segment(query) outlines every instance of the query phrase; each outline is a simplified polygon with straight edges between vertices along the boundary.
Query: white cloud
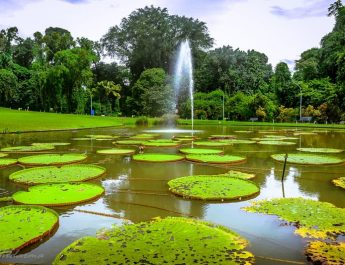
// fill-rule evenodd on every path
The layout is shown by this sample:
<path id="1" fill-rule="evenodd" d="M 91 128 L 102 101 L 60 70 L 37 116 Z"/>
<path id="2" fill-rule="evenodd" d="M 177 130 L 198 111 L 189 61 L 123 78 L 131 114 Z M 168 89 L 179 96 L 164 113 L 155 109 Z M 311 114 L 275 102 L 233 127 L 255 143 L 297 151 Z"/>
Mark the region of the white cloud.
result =
<path id="1" fill-rule="evenodd" d="M 305 50 L 319 45 L 321 38 L 331 30 L 334 22 L 332 18 L 324 16 L 304 16 L 292 19 L 287 16 L 279 16 L 272 11 L 272 7 L 277 7 L 288 13 L 301 7 L 301 0 L 240 0 L 208 0 L 204 1 L 188 0 L 133 0 L 129 1 L 115 0 L 28 0 L 6 1 L 0 0 L 0 10 L 7 10 L 1 14 L 0 23 L 1 27 L 17 26 L 22 36 L 30 36 L 36 31 L 43 31 L 49 26 L 65 28 L 70 31 L 74 37 L 84 36 L 94 40 L 100 39 L 110 27 L 119 24 L 122 18 L 127 16 L 136 9 L 149 5 L 167 7 L 170 14 L 191 16 L 207 23 L 211 35 L 215 40 L 216 46 L 229 45 L 243 50 L 255 49 L 268 55 L 270 62 L 274 65 L 280 61 L 298 59 L 299 55 Z M 320 0 L 304 0 L 303 5 L 320 9 Z"/>

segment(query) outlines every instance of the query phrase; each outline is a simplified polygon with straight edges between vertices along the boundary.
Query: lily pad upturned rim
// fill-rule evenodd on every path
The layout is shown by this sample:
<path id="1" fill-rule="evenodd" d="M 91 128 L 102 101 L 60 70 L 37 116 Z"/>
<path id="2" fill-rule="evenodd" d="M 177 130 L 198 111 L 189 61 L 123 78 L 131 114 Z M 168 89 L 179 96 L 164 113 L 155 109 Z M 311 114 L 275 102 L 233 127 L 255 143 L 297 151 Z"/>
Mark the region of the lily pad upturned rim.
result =
<path id="1" fill-rule="evenodd" d="M 222 150 L 218 149 L 214 149 L 196 148 L 182 148 L 178 151 L 184 154 L 222 154 L 225 152 Z"/>
<path id="2" fill-rule="evenodd" d="M 143 162 L 152 162 L 156 163 L 171 162 L 176 162 L 184 160 L 185 158 L 184 156 L 172 154 L 168 154 L 150 153 L 147 153 L 143 154 L 139 154 L 133 155 L 133 159 L 134 161 Z M 157 160 L 156 156 L 161 157 L 161 158 Z M 163 160 L 160 159 L 163 157 Z"/>
<path id="3" fill-rule="evenodd" d="M 297 148 L 298 151 L 306 152 L 317 153 L 341 153 L 345 151 L 343 149 L 329 148 Z"/>
<path id="4" fill-rule="evenodd" d="M 146 141 L 140 140 L 121 140 L 113 142 L 113 144 L 118 145 L 141 145 Z"/>
<path id="5" fill-rule="evenodd" d="M 294 153 L 292 154 L 288 154 L 287 163 L 305 165 L 335 165 L 344 164 L 345 160 L 336 157 L 323 155 L 310 154 L 300 153 Z M 272 160 L 273 159 L 280 162 L 284 162 L 285 158 L 285 154 L 275 154 L 271 155 Z M 325 163 L 325 159 L 331 160 Z M 322 161 L 317 161 L 320 160 Z"/>
<path id="6" fill-rule="evenodd" d="M 80 162 L 87 159 L 87 156 L 83 154 L 69 153 L 65 153 L 67 154 L 44 154 L 28 156 L 17 159 L 19 163 L 25 165 L 30 166 L 49 165 L 60 165 L 76 163 Z M 67 157 L 69 156 L 74 158 L 64 162 L 57 160 L 50 162 L 35 162 L 31 161 L 36 159 L 34 158 L 40 158 L 45 157 L 50 158 L 55 156 L 58 157 L 64 156 Z"/>
<path id="7" fill-rule="evenodd" d="M 221 139 L 235 139 L 238 137 L 235 135 L 210 135 L 208 138 L 212 140 Z"/>
<path id="8" fill-rule="evenodd" d="M 108 149 L 103 149 L 95 151 L 99 154 L 110 155 L 128 155 L 133 154 L 137 151 L 134 149 L 125 149 L 115 148 L 112 148 Z"/>
<path id="9" fill-rule="evenodd" d="M 72 144 L 68 142 L 47 142 L 45 143 L 31 143 L 31 145 L 36 146 L 45 145 L 60 146 L 66 146 Z"/>
<path id="10" fill-rule="evenodd" d="M 177 141 L 165 142 L 148 141 L 144 141 L 142 145 L 145 147 L 170 147 L 174 148 L 172 147 L 177 147 L 181 145 L 181 143 Z"/>
<path id="11" fill-rule="evenodd" d="M 105 168 L 97 165 L 87 164 L 72 164 L 70 165 L 65 165 L 61 167 L 53 166 L 49 166 L 37 167 L 29 168 L 14 172 L 9 176 L 9 180 L 18 183 L 28 185 L 47 184 L 58 183 L 62 183 L 81 182 L 90 180 L 98 178 L 105 174 L 106 170 Z M 79 178 L 73 177 L 68 179 L 64 178 L 58 181 L 56 180 L 49 181 L 49 177 L 52 178 L 54 175 L 54 171 L 57 171 L 55 176 L 63 175 L 65 178 L 67 173 L 63 173 L 63 171 L 67 171 L 77 169 L 77 170 L 84 169 L 88 173 L 85 178 L 77 177 Z M 41 181 L 34 180 L 30 180 L 30 173 L 35 172 L 35 176 L 43 176 Z M 90 174 L 90 169 L 93 170 L 100 171 L 95 174 Z M 26 174 L 29 174 L 26 178 L 25 177 Z M 79 172 L 75 174 L 82 174 Z M 46 173 L 48 176 L 44 176 Z"/>
<path id="12" fill-rule="evenodd" d="M 18 191 L 12 195 L 13 201 L 18 204 L 33 205 L 53 207 L 65 206 L 85 203 L 86 202 L 92 201 L 98 198 L 104 194 L 104 188 L 96 184 L 92 183 L 80 183 L 74 182 L 76 183 L 60 183 L 42 184 L 28 187 L 28 191 Z M 82 189 L 94 189 L 94 192 L 89 197 L 83 196 L 83 198 L 66 201 L 62 201 L 55 203 L 49 201 L 51 200 L 53 195 L 58 197 L 59 199 L 67 197 L 62 193 L 60 194 L 56 191 L 52 194 L 54 195 L 44 194 L 45 189 L 49 191 L 49 189 L 59 188 L 60 186 L 63 193 L 65 191 L 66 187 L 74 188 L 77 187 L 82 187 Z M 29 198 L 33 196 L 33 195 L 29 193 L 35 193 L 35 191 L 39 195 L 43 197 L 41 202 L 37 202 Z M 76 191 L 72 191 L 70 194 L 77 195 Z M 43 201 L 47 199 L 48 201 Z"/>
<path id="13" fill-rule="evenodd" d="M 135 224 L 127 224 L 100 232 L 98 238 L 90 237 L 85 237 L 78 240 L 69 245 L 58 254 L 53 262 L 54 265 L 78 264 L 101 264 L 106 257 L 107 263 L 117 263 L 126 264 L 129 260 L 133 263 L 165 264 L 204 264 L 205 260 L 219 265 L 232 264 L 232 262 L 240 262 L 247 265 L 255 263 L 253 254 L 244 250 L 248 243 L 247 241 L 236 233 L 225 227 L 202 221 L 189 218 L 177 217 L 167 217 L 163 219 L 157 218 L 149 222 L 142 222 Z M 190 255 L 190 249 L 193 250 L 194 255 Z M 149 245 L 147 242 L 153 242 Z"/>
<path id="14" fill-rule="evenodd" d="M 246 162 L 246 157 L 243 157 L 231 155 L 199 155 L 194 154 L 190 155 L 186 155 L 186 159 L 190 161 L 202 163 L 219 164 L 238 164 Z"/>
<path id="15" fill-rule="evenodd" d="M 258 144 L 263 145 L 278 145 L 285 146 L 292 145 L 296 145 L 296 143 L 295 142 L 291 142 L 280 140 L 275 140 L 271 139 L 273 140 L 262 140 L 258 142 Z"/>
<path id="16" fill-rule="evenodd" d="M 200 146 L 217 147 L 224 147 L 228 145 L 229 145 L 229 143 L 225 143 L 218 141 L 197 141 L 193 143 L 196 146 Z"/>
<path id="17" fill-rule="evenodd" d="M 220 140 L 217 142 L 223 143 L 230 144 L 228 145 L 239 144 L 255 144 L 256 142 L 256 141 L 244 139 L 230 139 L 226 140 L 226 139 L 224 140 Z"/>
<path id="18" fill-rule="evenodd" d="M 1 249 L 0 245 L 0 254 L 16 253 L 27 246 L 37 242 L 46 237 L 52 233 L 56 230 L 59 224 L 59 217 L 58 213 L 51 209 L 42 206 L 26 205 L 11 205 L 5 206 L 0 208 L 0 216 L 2 212 L 10 209 L 14 209 L 16 211 L 13 215 L 17 221 L 19 217 L 17 212 L 23 209 L 27 213 L 32 210 L 37 210 L 41 214 L 49 214 L 55 217 L 55 221 L 50 225 L 49 224 L 49 229 L 45 229 L 41 234 L 34 235 L 29 239 L 17 246 L 6 249 Z M 0 220 L 12 217 L 7 212 Z M 8 226 L 8 223 L 6 223 L 6 231 L 14 226 Z M 33 231 L 37 231 L 37 229 L 30 229 Z M 22 222 L 23 226 L 27 222 Z M 3 233 L 2 235 L 3 239 L 5 236 Z M 40 228 L 43 226 L 40 224 Z M 11 242 L 9 239 L 7 242 Z M 18 236 L 15 237 L 18 239 Z M 31 223 L 31 218 L 30 221 Z M 0 223 L 1 225 L 1 220 Z"/>
<path id="19" fill-rule="evenodd" d="M 345 242 L 332 242 L 312 241 L 314 242 L 309 242 L 309 243 L 305 249 L 305 256 L 306 254 L 308 260 L 312 262 L 314 264 L 345 264 Z"/>
<path id="20" fill-rule="evenodd" d="M 248 198 L 252 198 L 260 193 L 260 188 L 253 182 L 242 178 L 232 177 L 225 174 L 223 175 L 202 175 L 182 177 L 171 180 L 168 182 L 169 190 L 170 191 L 175 194 L 189 199 L 195 199 L 209 201 L 233 201 L 240 200 Z M 251 191 L 247 192 L 241 190 L 245 185 Z M 214 191 L 208 191 L 208 195 L 204 193 L 210 188 L 214 188 Z M 186 191 L 188 189 L 186 188 L 197 189 L 190 192 Z M 232 190 L 228 190 L 232 185 L 236 185 Z"/>
<path id="21" fill-rule="evenodd" d="M 10 147 L 2 148 L 1 149 L 2 152 L 13 153 L 28 153 L 32 152 L 33 154 L 34 152 L 49 151 L 55 149 L 55 146 L 51 145 L 47 145 L 41 144 L 43 145 L 37 145 L 19 146 L 14 146 Z"/>
<path id="22" fill-rule="evenodd" d="M 9 155 L 6 153 L 0 153 L 0 158 L 7 157 Z"/>
<path id="23" fill-rule="evenodd" d="M 17 159 L 7 158 L 0 158 L 0 168 L 1 168 L 9 166 L 16 164 L 17 164 L 18 160 Z"/>

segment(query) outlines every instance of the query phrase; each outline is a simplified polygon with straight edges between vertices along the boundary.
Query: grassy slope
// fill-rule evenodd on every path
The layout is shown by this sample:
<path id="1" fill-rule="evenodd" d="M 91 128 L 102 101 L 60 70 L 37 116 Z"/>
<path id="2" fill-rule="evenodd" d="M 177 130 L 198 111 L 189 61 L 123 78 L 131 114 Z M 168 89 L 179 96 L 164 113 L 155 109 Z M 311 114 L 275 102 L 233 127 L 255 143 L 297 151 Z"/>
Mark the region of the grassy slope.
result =
<path id="1" fill-rule="evenodd" d="M 101 117 L 97 116 L 94 117 L 83 115 L 63 114 L 51 113 L 13 110 L 4 108 L 0 108 L 0 132 L 36 131 L 53 130 L 88 128 L 112 126 L 118 126 L 124 123 L 129 124 L 133 124 L 136 120 L 129 118 Z"/>

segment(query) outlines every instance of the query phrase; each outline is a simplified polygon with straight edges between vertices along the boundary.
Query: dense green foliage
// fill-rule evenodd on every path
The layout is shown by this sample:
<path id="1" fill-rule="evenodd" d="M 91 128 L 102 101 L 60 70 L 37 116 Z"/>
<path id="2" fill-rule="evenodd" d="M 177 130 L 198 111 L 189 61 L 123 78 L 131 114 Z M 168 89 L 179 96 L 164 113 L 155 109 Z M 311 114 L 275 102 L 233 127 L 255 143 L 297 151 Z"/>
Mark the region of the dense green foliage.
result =
<path id="1" fill-rule="evenodd" d="M 16 26 L 0 30 L 0 106 L 15 108 L 45 111 L 72 113 L 90 113 L 93 109 L 96 114 L 157 117 L 173 111 L 172 99 L 174 95 L 171 85 L 171 71 L 179 42 L 185 39 L 190 40 L 194 65 L 195 87 L 195 119 L 223 119 L 223 111 L 225 119 L 236 120 L 248 120 L 254 117 L 261 121 L 295 122 L 301 116 L 306 116 L 319 123 L 345 121 L 345 54 L 344 50 L 345 34 L 345 8 L 339 0 L 329 6 L 329 15 L 335 18 L 335 25 L 332 31 L 322 38 L 320 47 L 304 51 L 296 62 L 295 72 L 293 76 L 286 62 L 280 62 L 274 67 L 268 63 L 267 55 L 254 50 L 243 51 L 227 45 L 212 50 L 213 41 L 204 22 L 191 18 L 169 14 L 167 9 L 150 6 L 135 10 L 118 25 L 112 26 L 100 41 L 92 41 L 86 38 L 74 38 L 67 29 L 48 27 L 44 33 L 38 32 L 25 39 L 21 37 Z M 183 118 L 189 118 L 191 108 L 187 94 L 179 95 L 178 114 Z M 105 54 L 120 60 L 119 64 L 101 62 L 100 57 Z M 300 113 L 300 99 L 302 99 L 302 108 Z"/>

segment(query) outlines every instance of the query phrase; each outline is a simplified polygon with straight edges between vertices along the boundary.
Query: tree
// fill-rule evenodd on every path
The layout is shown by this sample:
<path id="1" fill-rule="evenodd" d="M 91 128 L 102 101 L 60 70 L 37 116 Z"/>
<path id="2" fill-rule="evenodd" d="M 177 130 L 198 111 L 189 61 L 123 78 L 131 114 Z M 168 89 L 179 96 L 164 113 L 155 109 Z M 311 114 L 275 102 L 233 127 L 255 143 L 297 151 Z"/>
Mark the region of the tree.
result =
<path id="1" fill-rule="evenodd" d="M 16 94 L 17 92 L 18 80 L 16 76 L 10 71 L 6 69 L 0 69 L 0 106 L 4 106 L 11 107 L 11 103 L 13 98 L 17 96 Z"/>
<path id="2" fill-rule="evenodd" d="M 302 53 L 300 59 L 296 61 L 296 71 L 293 77 L 299 80 L 306 80 L 306 81 L 314 79 L 319 77 L 320 75 L 319 67 L 320 61 L 320 49 L 316 48 L 312 48 Z"/>
<path id="3" fill-rule="evenodd" d="M 342 1 L 340 0 L 338 0 L 333 3 L 332 3 L 328 9 L 328 16 L 333 16 L 337 17 L 338 14 L 340 9 L 343 7 Z"/>
<path id="4" fill-rule="evenodd" d="M 18 64 L 27 68 L 29 68 L 31 65 L 34 59 L 34 42 L 31 38 L 27 38 L 25 39 L 21 39 L 18 44 L 13 47 L 13 61 Z"/>
<path id="5" fill-rule="evenodd" d="M 136 80 L 143 70 L 156 67 L 163 68 L 166 72 L 169 68 L 169 65 L 179 42 L 185 39 L 189 38 L 195 54 L 198 50 L 211 47 L 213 41 L 210 37 L 205 23 L 196 19 L 169 15 L 166 8 L 147 7 L 141 8 L 131 13 L 127 18 L 123 18 L 120 25 L 112 27 L 102 39 L 102 42 L 108 54 L 113 57 L 118 56 L 130 69 Z"/>
<path id="6" fill-rule="evenodd" d="M 286 106 L 290 107 L 295 105 L 295 99 L 297 94 L 295 88 L 292 84 L 291 73 L 289 69 L 287 64 L 284 62 L 279 62 L 275 68 L 275 72 L 272 78 L 272 85 L 277 96 L 280 101 L 280 104 Z"/>
<path id="7" fill-rule="evenodd" d="M 12 55 L 12 44 L 20 39 L 18 35 L 18 28 L 16 27 L 11 27 L 6 29 L 2 29 L 0 32 L 0 52 L 1 52 Z"/>

